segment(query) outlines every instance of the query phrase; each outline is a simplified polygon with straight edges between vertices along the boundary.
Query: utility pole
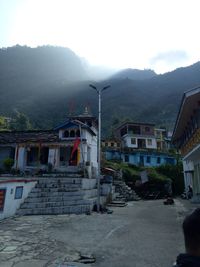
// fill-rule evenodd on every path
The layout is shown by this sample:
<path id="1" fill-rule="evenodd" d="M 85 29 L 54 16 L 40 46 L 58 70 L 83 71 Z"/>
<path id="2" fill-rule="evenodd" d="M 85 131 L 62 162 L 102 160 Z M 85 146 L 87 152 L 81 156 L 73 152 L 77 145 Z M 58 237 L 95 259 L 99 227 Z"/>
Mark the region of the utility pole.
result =
<path id="1" fill-rule="evenodd" d="M 101 89 L 97 89 L 97 87 L 91 84 L 89 86 L 95 90 L 97 90 L 96 91 L 98 95 L 98 154 L 98 165 L 97 182 L 97 211 L 99 214 L 100 210 L 100 185 L 101 167 L 101 96 L 102 92 L 110 87 L 110 85 L 106 86 Z"/>

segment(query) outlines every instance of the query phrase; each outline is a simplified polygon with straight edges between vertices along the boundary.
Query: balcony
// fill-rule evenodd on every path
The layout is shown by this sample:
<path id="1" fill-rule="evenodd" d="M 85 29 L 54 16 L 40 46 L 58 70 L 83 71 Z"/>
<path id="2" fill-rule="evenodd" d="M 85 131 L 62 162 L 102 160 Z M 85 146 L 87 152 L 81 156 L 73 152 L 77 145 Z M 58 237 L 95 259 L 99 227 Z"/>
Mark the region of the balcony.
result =
<path id="1" fill-rule="evenodd" d="M 191 151 L 199 144 L 200 144 L 200 129 L 197 129 L 190 138 L 181 148 L 181 152 L 183 156 L 185 156 Z"/>

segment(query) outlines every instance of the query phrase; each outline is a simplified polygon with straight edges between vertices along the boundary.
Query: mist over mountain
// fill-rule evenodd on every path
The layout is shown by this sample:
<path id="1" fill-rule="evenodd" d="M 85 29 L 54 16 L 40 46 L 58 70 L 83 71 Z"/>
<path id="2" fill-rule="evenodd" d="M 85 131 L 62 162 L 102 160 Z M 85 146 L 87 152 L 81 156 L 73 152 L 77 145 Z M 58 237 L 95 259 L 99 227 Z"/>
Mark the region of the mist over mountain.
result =
<path id="1" fill-rule="evenodd" d="M 113 79 L 125 79 L 140 80 L 149 79 L 156 76 L 157 75 L 153 70 L 149 69 L 142 70 L 127 68 L 129 69 L 126 69 L 119 71 L 112 76 Z"/>
<path id="2" fill-rule="evenodd" d="M 109 76 L 109 71 L 105 71 L 110 78 L 102 80 L 104 75 L 101 74 L 101 80 L 96 82 L 92 76 L 92 67 L 84 64 L 82 60 L 70 49 L 57 47 L 44 47 L 32 48 L 16 46 L 9 48 L 0 50 L 0 115 L 12 116 L 15 109 L 26 114 L 35 128 L 40 129 L 44 129 L 53 127 L 66 118 L 69 113 L 74 114 L 78 114 L 82 113 L 85 105 L 89 106 L 93 114 L 97 116 L 98 98 L 96 92 L 89 87 L 90 82 L 100 88 L 106 85 L 112 85 L 109 89 L 103 92 L 102 103 L 103 129 L 105 134 L 111 134 L 113 128 L 122 121 L 127 119 L 142 122 L 152 122 L 159 126 L 165 126 L 172 130 L 176 117 L 183 92 L 196 86 L 200 86 L 200 61 L 188 67 L 181 68 L 165 74 L 157 75 L 153 70 L 131 70 L 131 69 L 120 71 L 114 75 L 111 71 Z M 97 68 L 93 73 L 98 76 Z"/>

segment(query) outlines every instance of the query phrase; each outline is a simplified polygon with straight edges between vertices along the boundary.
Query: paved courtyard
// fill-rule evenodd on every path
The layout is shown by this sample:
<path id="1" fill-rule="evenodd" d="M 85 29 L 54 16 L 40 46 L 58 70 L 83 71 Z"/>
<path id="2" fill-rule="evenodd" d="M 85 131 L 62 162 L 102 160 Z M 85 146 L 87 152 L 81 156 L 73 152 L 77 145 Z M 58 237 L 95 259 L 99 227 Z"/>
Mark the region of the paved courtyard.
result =
<path id="1" fill-rule="evenodd" d="M 83 266 L 105 267 L 170 267 L 175 259 L 177 254 L 184 251 L 183 239 L 181 229 L 181 225 L 183 218 L 188 211 L 193 208 L 188 202 L 177 200 L 174 206 L 164 206 L 161 199 L 154 201 L 148 201 L 130 202 L 127 207 L 119 208 L 113 208 L 113 214 L 72 215 L 48 216 L 33 216 L 17 217 L 5 220 L 0 222 L 0 267 L 39 267 L 48 266 L 52 267 L 65 266 L 82 266 L 77 264 L 69 264 L 69 262 L 79 261 L 81 255 L 93 255 L 96 259 L 95 263 Z"/>

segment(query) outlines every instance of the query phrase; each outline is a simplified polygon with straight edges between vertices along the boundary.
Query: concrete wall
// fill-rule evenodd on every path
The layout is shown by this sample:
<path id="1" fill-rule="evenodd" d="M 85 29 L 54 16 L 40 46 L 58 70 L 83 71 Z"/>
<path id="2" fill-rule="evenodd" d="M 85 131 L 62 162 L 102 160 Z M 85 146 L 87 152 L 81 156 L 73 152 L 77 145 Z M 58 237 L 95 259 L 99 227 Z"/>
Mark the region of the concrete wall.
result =
<path id="1" fill-rule="evenodd" d="M 17 210 L 20 206 L 20 204 L 24 202 L 25 198 L 27 198 L 28 195 L 32 188 L 35 186 L 36 182 L 36 181 L 27 182 L 23 182 L 23 180 L 20 182 L 14 182 L 16 181 L 10 182 L 6 181 L 4 182 L 0 182 L 0 189 L 6 189 L 6 193 L 4 207 L 3 211 L 0 211 L 0 220 L 11 216 L 15 215 L 15 214 Z M 20 199 L 15 199 L 15 191 L 17 186 L 23 186 L 23 191 L 22 198 Z"/>
<path id="2" fill-rule="evenodd" d="M 96 179 L 89 179 L 83 178 L 81 179 L 82 183 L 82 188 L 83 190 L 92 189 L 96 188 L 96 181 L 97 183 Z"/>
<path id="3" fill-rule="evenodd" d="M 159 166 L 163 164 L 172 164 L 172 165 L 176 164 L 176 159 L 167 155 L 158 154 L 154 153 L 150 153 L 144 154 L 146 153 L 141 153 L 137 152 L 133 154 L 126 153 L 122 153 L 112 150 L 114 151 L 107 151 L 105 152 L 105 156 L 107 160 L 120 160 L 120 159 L 124 162 L 125 162 L 136 165 L 140 165 L 141 163 L 141 157 L 143 157 L 143 160 L 144 166 Z M 124 160 L 128 158 L 128 162 L 127 160 Z M 159 160 L 160 157 L 160 162 Z M 150 159 L 150 163 L 149 161 Z"/>

